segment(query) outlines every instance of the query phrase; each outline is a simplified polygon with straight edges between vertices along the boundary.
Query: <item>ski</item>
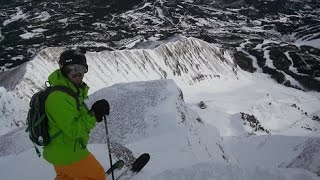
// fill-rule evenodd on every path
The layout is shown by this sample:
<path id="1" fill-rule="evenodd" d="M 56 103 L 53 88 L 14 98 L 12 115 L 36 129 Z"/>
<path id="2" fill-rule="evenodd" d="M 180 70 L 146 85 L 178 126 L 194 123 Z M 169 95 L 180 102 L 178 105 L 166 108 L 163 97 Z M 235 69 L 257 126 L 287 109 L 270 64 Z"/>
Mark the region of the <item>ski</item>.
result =
<path id="1" fill-rule="evenodd" d="M 112 171 L 117 170 L 121 170 L 122 169 L 124 165 L 124 161 L 123 160 L 119 160 L 111 166 L 106 172 L 106 174 L 111 174 Z"/>
<path id="2" fill-rule="evenodd" d="M 118 180 L 128 180 L 130 179 L 134 176 L 139 172 L 140 172 L 143 167 L 147 164 L 150 159 L 150 155 L 147 153 L 145 153 L 140 156 L 128 167 L 115 179 Z"/>

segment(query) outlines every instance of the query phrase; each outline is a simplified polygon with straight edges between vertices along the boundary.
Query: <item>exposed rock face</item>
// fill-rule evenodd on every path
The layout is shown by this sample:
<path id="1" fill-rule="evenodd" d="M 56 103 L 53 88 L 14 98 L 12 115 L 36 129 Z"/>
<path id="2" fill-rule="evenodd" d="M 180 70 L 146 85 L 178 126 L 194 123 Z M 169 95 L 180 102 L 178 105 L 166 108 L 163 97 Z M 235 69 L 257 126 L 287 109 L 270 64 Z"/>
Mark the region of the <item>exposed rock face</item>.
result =
<path id="1" fill-rule="evenodd" d="M 245 125 L 249 125 L 253 130 L 253 132 L 259 132 L 257 131 L 268 133 L 266 134 L 270 134 L 270 131 L 264 128 L 261 124 L 259 120 L 253 115 L 248 114 L 243 112 L 240 112 L 241 116 L 241 119 L 243 119 Z"/>

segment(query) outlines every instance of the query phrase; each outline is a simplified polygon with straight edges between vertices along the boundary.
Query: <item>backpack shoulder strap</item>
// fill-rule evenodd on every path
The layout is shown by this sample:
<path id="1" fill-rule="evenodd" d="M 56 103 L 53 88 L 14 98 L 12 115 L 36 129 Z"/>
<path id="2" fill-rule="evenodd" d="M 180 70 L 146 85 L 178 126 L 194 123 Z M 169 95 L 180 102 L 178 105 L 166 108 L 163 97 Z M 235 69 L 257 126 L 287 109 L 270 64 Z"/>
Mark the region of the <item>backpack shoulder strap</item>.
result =
<path id="1" fill-rule="evenodd" d="M 80 108 L 80 104 L 79 99 L 76 93 L 69 88 L 64 86 L 49 86 L 51 87 L 47 87 L 48 91 L 48 95 L 49 94 L 55 91 L 61 91 L 66 93 L 71 96 L 76 100 L 77 108 L 78 109 Z"/>

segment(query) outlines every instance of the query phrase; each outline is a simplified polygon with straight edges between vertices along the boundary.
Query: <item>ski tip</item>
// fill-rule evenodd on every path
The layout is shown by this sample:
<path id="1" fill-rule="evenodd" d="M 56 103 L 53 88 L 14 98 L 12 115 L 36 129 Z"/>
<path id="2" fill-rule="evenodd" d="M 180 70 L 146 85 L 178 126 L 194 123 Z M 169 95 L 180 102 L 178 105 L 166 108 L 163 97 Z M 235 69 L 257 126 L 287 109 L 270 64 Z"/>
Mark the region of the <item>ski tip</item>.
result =
<path id="1" fill-rule="evenodd" d="M 140 155 L 136 161 L 132 164 L 131 171 L 135 172 L 139 172 L 148 162 L 150 159 L 150 155 L 147 153 L 143 153 L 145 154 Z"/>
<path id="2" fill-rule="evenodd" d="M 147 153 L 142 154 L 139 158 L 142 157 L 140 158 L 146 159 L 150 159 L 150 155 Z"/>

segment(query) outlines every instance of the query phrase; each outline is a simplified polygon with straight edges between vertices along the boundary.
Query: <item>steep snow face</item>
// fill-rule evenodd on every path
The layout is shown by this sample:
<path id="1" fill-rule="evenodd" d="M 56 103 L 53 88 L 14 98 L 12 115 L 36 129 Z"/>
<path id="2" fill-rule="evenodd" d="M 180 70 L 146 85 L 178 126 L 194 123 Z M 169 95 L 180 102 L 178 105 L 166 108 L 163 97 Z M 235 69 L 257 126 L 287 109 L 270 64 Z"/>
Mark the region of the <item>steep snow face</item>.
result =
<path id="1" fill-rule="evenodd" d="M 175 167 L 180 164 L 188 164 L 202 161 L 233 162 L 233 159 L 224 147 L 223 142 L 217 129 L 202 121 L 198 114 L 187 107 L 184 101 L 182 92 L 172 80 L 155 80 L 157 81 L 138 82 L 122 84 L 118 84 L 101 90 L 91 95 L 90 104 L 95 101 L 104 98 L 108 99 L 112 110 L 108 120 L 109 130 L 111 141 L 128 145 L 129 149 L 137 149 L 148 152 L 155 156 L 153 161 L 158 163 L 158 168 L 164 168 L 170 166 Z M 98 143 L 102 143 L 106 142 L 104 124 L 100 124 L 91 132 L 91 142 Z M 180 162 L 174 162 L 170 165 L 162 157 L 169 157 L 174 155 Z"/>
<path id="2" fill-rule="evenodd" d="M 87 102 L 89 107 L 97 100 L 104 98 L 110 102 L 111 108 L 111 113 L 108 120 L 109 135 L 112 142 L 118 143 L 126 146 L 134 152 L 149 152 L 153 158 L 151 164 L 157 164 L 157 168 L 165 170 L 169 166 L 176 167 L 182 164 L 190 165 L 194 163 L 206 161 L 213 161 L 223 163 L 233 163 L 234 159 L 225 148 L 221 137 L 217 129 L 202 121 L 198 114 L 187 107 L 184 101 L 182 92 L 172 80 L 155 80 L 157 81 L 137 82 L 122 84 L 118 84 L 98 91 L 90 96 L 90 101 Z M 31 148 L 32 144 L 24 131 L 26 127 L 22 127 L 0 137 L 0 142 L 2 146 L 0 149 L 0 157 L 23 152 Z M 99 123 L 91 132 L 91 136 L 90 143 L 106 143 L 105 127 L 103 123 Z M 174 156 L 179 160 L 169 165 L 164 157 L 169 157 Z"/>
<path id="3" fill-rule="evenodd" d="M 213 79 L 238 79 L 243 76 L 242 71 L 233 63 L 229 53 L 210 44 L 194 38 L 188 38 L 180 41 L 166 44 L 159 47 L 153 50 L 141 50 L 105 51 L 96 53 L 90 52 L 86 53 L 87 60 L 89 65 L 89 71 L 85 76 L 85 81 L 91 88 L 90 92 L 93 92 L 104 87 L 109 86 L 116 83 L 146 80 L 165 79 L 174 79 L 178 85 L 192 85 L 198 82 Z M 51 72 L 58 68 L 58 62 L 59 54 L 65 49 L 61 48 L 47 48 L 39 53 L 35 59 L 25 64 L 25 68 L 17 69 L 13 71 L 20 71 L 11 76 L 5 75 L 11 71 L 2 72 L 1 77 L 6 77 L 1 79 L 0 84 L 9 90 L 12 90 L 19 97 L 25 99 L 29 99 L 34 93 L 44 86 L 44 83 Z M 20 76 L 24 73 L 23 77 Z"/>
<path id="4" fill-rule="evenodd" d="M 312 138 L 314 139 L 310 139 L 305 143 L 304 148 L 300 155 L 287 165 L 284 167 L 291 168 L 300 168 L 309 170 L 320 176 L 320 138 Z"/>
<path id="5" fill-rule="evenodd" d="M 3 87 L 0 87 L 0 135 L 2 135 L 8 132 L 17 127 L 19 127 L 23 125 L 27 116 L 27 110 L 28 104 L 24 101 L 20 99 L 15 98 L 13 94 L 11 92 L 7 92 Z"/>
<path id="6" fill-rule="evenodd" d="M 244 169 L 237 166 L 232 165 L 209 163 L 200 163 L 194 165 L 182 168 L 174 169 L 169 169 L 163 172 L 153 176 L 149 179 L 156 180 L 165 180 L 169 179 L 180 180 L 222 180 L 220 179 L 229 180 L 272 180 L 296 180 L 307 179 L 314 180 L 318 179 L 316 176 L 309 172 L 299 169 L 288 170 L 286 169 L 265 169 L 256 167 L 252 169 Z"/>
<path id="7" fill-rule="evenodd" d="M 5 134 L 0 136 L 0 145 L 1 143 L 0 150 L 0 157 L 2 157 L 12 155 L 16 155 L 34 147 L 34 146 L 30 140 L 29 141 L 28 134 L 25 132 L 26 126 L 23 126 L 19 128 L 16 128 Z"/>

